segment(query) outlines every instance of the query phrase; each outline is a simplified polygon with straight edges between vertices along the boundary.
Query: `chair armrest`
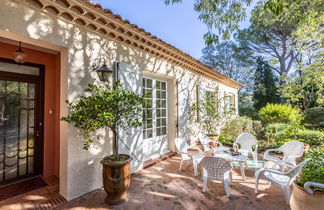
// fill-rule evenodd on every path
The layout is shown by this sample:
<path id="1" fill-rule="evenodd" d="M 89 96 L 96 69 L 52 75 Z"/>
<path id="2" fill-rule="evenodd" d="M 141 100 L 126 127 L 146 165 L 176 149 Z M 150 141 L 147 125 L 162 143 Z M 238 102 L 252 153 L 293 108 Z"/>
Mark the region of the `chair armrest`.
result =
<path id="1" fill-rule="evenodd" d="M 295 161 L 295 159 L 300 157 L 302 156 L 288 156 L 285 162 L 291 163 L 290 162 L 291 160 Z"/>
<path id="2" fill-rule="evenodd" d="M 280 175 L 286 175 L 286 173 L 285 173 L 271 169 L 262 168 L 256 171 L 256 176 L 258 172 L 258 174 L 259 174 L 263 173 L 268 172 Z"/>
<path id="3" fill-rule="evenodd" d="M 272 156 L 268 154 L 271 152 L 278 151 L 282 151 L 279 149 L 269 149 L 265 151 L 264 154 L 264 159 L 268 156 Z"/>
<path id="4" fill-rule="evenodd" d="M 312 194 L 314 193 L 312 189 L 309 187 L 316 186 L 314 187 L 324 188 L 324 184 L 313 182 L 306 182 L 304 185 L 305 190 L 309 193 Z"/>
<path id="5" fill-rule="evenodd" d="M 189 146 L 188 149 L 191 149 L 199 151 L 199 153 L 203 153 L 203 151 L 195 145 L 191 145 L 193 146 Z"/>

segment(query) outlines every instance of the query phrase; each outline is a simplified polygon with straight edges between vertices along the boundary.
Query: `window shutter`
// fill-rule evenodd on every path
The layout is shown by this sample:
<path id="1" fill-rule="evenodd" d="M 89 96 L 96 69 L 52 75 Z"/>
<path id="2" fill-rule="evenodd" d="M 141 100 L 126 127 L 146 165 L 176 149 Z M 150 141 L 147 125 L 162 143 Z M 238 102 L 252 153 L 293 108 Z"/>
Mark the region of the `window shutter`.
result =
<path id="1" fill-rule="evenodd" d="M 143 133 L 142 131 L 142 127 L 137 128 L 131 128 L 127 130 L 119 130 L 119 153 L 126 154 L 130 155 L 133 159 L 131 162 L 131 172 L 134 172 L 143 168 L 143 144 L 142 137 Z M 118 75 L 118 79 L 122 85 L 126 90 L 131 91 L 138 94 L 142 94 L 142 73 L 141 69 L 126 63 L 122 62 L 116 63 Z"/>
<path id="2" fill-rule="evenodd" d="M 185 140 L 189 140 L 190 136 L 189 122 L 190 118 L 190 96 L 189 85 L 187 81 L 182 81 L 178 82 L 178 137 L 183 139 Z"/>

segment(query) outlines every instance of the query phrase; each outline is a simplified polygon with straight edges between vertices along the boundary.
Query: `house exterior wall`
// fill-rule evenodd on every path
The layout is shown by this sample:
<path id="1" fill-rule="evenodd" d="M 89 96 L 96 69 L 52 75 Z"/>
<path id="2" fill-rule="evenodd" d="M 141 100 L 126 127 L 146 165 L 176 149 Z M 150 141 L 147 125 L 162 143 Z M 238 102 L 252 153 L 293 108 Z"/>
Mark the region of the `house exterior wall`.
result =
<path id="1" fill-rule="evenodd" d="M 162 78 L 168 81 L 170 86 L 169 91 L 171 98 L 168 105 L 170 109 L 169 113 L 170 139 L 171 150 L 175 150 L 174 145 L 172 140 L 177 136 L 176 129 L 177 120 L 176 97 L 176 81 L 186 81 L 189 85 L 191 102 L 196 102 L 197 93 L 196 89 L 198 85 L 202 84 L 206 87 L 211 88 L 218 86 L 221 92 L 231 92 L 237 97 L 237 89 L 215 81 L 151 55 L 148 53 L 128 46 L 99 34 L 90 31 L 84 27 L 73 24 L 50 14 L 43 13 L 39 10 L 17 0 L 3 0 L 0 9 L 0 37 L 7 32 L 18 35 L 34 42 L 47 43 L 60 49 L 67 49 L 61 54 L 62 72 L 66 67 L 66 71 L 61 78 L 61 91 L 60 102 L 62 107 L 65 99 L 72 100 L 85 93 L 83 91 L 88 83 L 99 83 L 96 72 L 91 71 L 91 66 L 98 58 L 102 57 L 106 59 L 108 67 L 113 68 L 116 61 L 121 61 L 132 65 L 142 70 L 144 75 Z M 100 139 L 93 144 L 89 151 L 82 150 L 82 142 L 77 131 L 72 125 L 65 122 L 60 122 L 61 126 L 60 145 L 60 193 L 69 200 L 77 197 L 98 188 L 102 186 L 101 169 L 100 161 L 104 156 L 112 154 L 112 143 L 107 139 L 111 139 L 111 133 L 105 130 L 98 131 Z M 191 129 L 192 131 L 190 139 L 193 143 L 196 139 L 196 134 L 202 125 L 192 124 Z M 67 111 L 61 110 L 61 117 Z M 65 87 L 64 79 L 67 79 L 67 86 Z M 68 78 L 63 78 L 65 73 Z M 236 111 L 237 109 L 237 99 L 236 101 Z"/>

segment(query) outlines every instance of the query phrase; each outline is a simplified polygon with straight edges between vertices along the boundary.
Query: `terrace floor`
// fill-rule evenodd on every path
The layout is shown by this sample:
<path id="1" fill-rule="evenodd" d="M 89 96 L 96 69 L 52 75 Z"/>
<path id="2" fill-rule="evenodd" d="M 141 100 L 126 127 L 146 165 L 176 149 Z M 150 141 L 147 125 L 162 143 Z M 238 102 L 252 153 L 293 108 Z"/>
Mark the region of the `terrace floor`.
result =
<path id="1" fill-rule="evenodd" d="M 105 193 L 103 189 L 98 189 L 60 206 L 56 209 L 112 209 L 125 210 L 129 209 L 140 210 L 160 210 L 185 209 L 189 210 L 218 209 L 238 209 L 242 210 L 263 209 L 274 209 L 279 210 L 286 209 L 290 209 L 285 200 L 284 195 L 281 189 L 262 180 L 259 186 L 259 192 L 256 196 L 254 190 L 255 183 L 254 174 L 255 169 L 246 168 L 245 172 L 247 180 L 243 181 L 238 168 L 234 168 L 233 178 L 233 182 L 230 187 L 231 189 L 231 195 L 228 199 L 225 194 L 225 190 L 223 184 L 218 182 L 209 181 L 207 191 L 203 194 L 201 190 L 202 186 L 201 175 L 194 177 L 192 164 L 185 164 L 181 172 L 178 171 L 180 160 L 180 156 L 173 156 L 173 157 L 141 171 L 133 174 L 128 194 L 128 200 L 118 206 L 112 207 L 104 203 Z"/>

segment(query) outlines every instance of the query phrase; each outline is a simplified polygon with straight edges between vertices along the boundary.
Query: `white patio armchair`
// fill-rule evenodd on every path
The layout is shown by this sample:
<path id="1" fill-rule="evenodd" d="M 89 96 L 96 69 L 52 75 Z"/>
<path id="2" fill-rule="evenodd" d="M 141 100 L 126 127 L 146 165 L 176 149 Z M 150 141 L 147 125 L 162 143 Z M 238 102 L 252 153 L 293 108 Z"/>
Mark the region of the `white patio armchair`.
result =
<path id="1" fill-rule="evenodd" d="M 274 163 L 274 167 L 275 169 L 278 165 L 283 173 L 286 167 L 291 168 L 295 166 L 296 166 L 296 159 L 302 156 L 304 151 L 304 144 L 301 142 L 296 140 L 292 140 L 287 142 L 286 142 L 281 146 L 277 149 L 269 149 L 265 151 L 263 159 L 263 166 L 265 165 L 265 161 L 269 161 Z M 284 153 L 283 154 L 283 158 L 281 159 L 273 156 L 268 153 L 273 152 L 275 151 Z"/>
<path id="2" fill-rule="evenodd" d="M 198 135 L 199 140 L 202 145 L 203 145 L 204 151 L 205 152 L 211 151 L 215 153 L 215 152 L 219 152 L 223 151 L 222 148 L 226 149 L 225 148 L 224 146 L 223 148 L 223 146 L 220 142 L 211 140 L 208 136 L 200 132 Z M 212 147 L 209 143 L 214 143 L 218 144 L 216 148 Z"/>
<path id="3" fill-rule="evenodd" d="M 291 186 L 293 182 L 296 178 L 305 164 L 312 159 L 307 159 L 302 162 L 287 172 L 286 173 L 271 169 L 267 169 L 263 168 L 260 169 L 255 172 L 255 181 L 256 179 L 255 188 L 255 193 L 259 192 L 258 191 L 259 179 L 265 179 L 280 186 L 284 192 L 287 204 L 289 204 L 289 202 L 291 195 Z"/>
<path id="4" fill-rule="evenodd" d="M 253 158 L 257 167 L 258 163 L 258 153 L 257 155 L 258 145 L 257 140 L 252 134 L 248 133 L 243 133 L 239 135 L 236 140 L 235 143 L 240 145 L 239 152 L 243 155 L 247 157 L 248 157 L 249 153 L 252 154 Z"/>
<path id="5" fill-rule="evenodd" d="M 187 141 L 184 140 L 180 138 L 176 138 L 175 141 L 175 145 L 179 154 L 181 155 L 181 160 L 180 164 L 179 171 L 181 171 L 182 167 L 185 162 L 191 162 L 192 160 L 194 171 L 194 175 L 197 176 L 198 172 L 198 166 L 199 162 L 203 159 L 204 155 L 203 151 L 201 151 L 198 147 L 194 146 L 189 146 L 187 142 Z M 196 150 L 200 153 L 197 154 L 189 154 L 188 151 L 189 149 Z"/>
<path id="6" fill-rule="evenodd" d="M 203 170 L 202 179 L 203 177 L 203 182 L 202 191 L 205 192 L 207 187 L 208 180 L 215 180 L 222 181 L 225 187 L 225 189 L 227 197 L 231 196 L 230 195 L 230 189 L 229 185 L 232 181 L 232 168 L 230 164 L 224 159 L 222 158 L 214 157 L 208 156 L 210 157 L 204 157 L 201 162 Z"/>

